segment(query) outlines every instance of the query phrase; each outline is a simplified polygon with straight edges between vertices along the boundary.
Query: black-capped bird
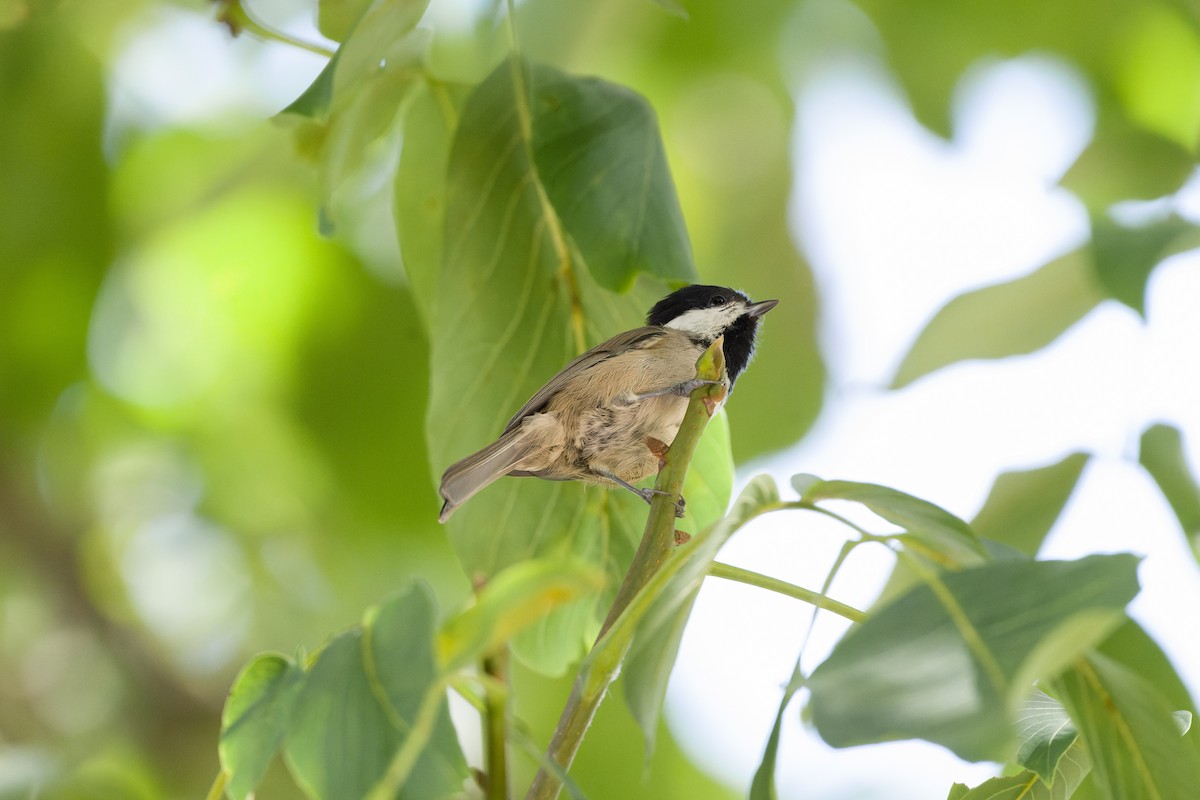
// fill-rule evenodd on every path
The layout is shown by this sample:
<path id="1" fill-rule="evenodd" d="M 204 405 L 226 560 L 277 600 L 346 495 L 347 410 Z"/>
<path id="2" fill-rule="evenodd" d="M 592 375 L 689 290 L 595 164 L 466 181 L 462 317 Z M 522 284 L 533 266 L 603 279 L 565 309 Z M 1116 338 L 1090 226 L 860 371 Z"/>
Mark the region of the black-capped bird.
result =
<path id="1" fill-rule="evenodd" d="M 778 300 L 752 302 L 740 291 L 720 286 L 693 285 L 677 290 L 656 303 L 647 316 L 647 325 L 622 333 L 588 351 L 569 363 L 514 414 L 497 441 L 450 466 L 443 474 L 439 492 L 444 501 L 438 520 L 444 523 L 458 506 L 501 476 L 536 477 L 551 480 L 579 480 L 610 486 L 621 486 L 650 501 L 654 490 L 636 488 L 633 484 L 657 471 L 662 450 L 673 440 L 683 420 L 691 391 L 703 384 L 696 377 L 696 363 L 702 353 L 721 335 L 730 389 L 752 357 L 760 317 L 776 305 Z"/>

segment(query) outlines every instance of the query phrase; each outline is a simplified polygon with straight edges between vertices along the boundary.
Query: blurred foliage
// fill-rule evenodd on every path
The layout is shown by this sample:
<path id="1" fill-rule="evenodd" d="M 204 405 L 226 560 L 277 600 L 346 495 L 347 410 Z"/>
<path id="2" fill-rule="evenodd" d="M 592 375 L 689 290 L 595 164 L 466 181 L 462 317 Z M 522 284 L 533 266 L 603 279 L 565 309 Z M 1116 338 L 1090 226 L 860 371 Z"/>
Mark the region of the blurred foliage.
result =
<path id="1" fill-rule="evenodd" d="M 215 741 L 225 692 L 252 653 L 317 646 L 417 575 L 431 587 L 426 616 L 396 626 L 429 631 L 463 607 L 473 571 L 496 572 L 542 548 L 479 554 L 491 530 L 456 528 L 457 557 L 436 521 L 436 473 L 510 414 L 510 407 L 580 348 L 634 323 L 667 282 L 699 277 L 784 301 L 765 327 L 758 359 L 698 456 L 707 496 L 729 495 L 729 452 L 740 463 L 798 441 L 820 413 L 826 382 L 816 336 L 817 290 L 788 224 L 795 73 L 821 53 L 820 34 L 788 39 L 800 11 L 836 0 L 662 1 L 527 0 L 516 11 L 522 51 L 543 86 L 540 102 L 572 103 L 571 91 L 624 94 L 650 157 L 660 206 L 642 262 L 570 212 L 570 160 L 550 146 L 571 132 L 538 127 L 530 158 L 567 170 L 544 187 L 570 239 L 553 243 L 600 272 L 579 271 L 585 321 L 554 299 L 554 333 L 501 348 L 484 406 L 451 407 L 479 376 L 478 365 L 455 360 L 511 319 L 513 276 L 469 288 L 466 278 L 495 243 L 461 222 L 503 121 L 471 94 L 501 62 L 509 44 L 501 10 L 490 5 L 462 24 L 418 25 L 427 4 L 410 0 L 325 0 L 303 8 L 324 35 L 346 45 L 286 115 L 213 110 L 201 122 L 162 121 L 149 109 L 123 110 L 116 64 L 168 11 L 208 28 L 228 2 L 0 0 L 0 391 L 0 675 L 0 796 L 112 798 L 199 797 L 218 769 Z M 1200 124 L 1200 15 L 1193 4 L 1160 0 L 1007 4 L 861 0 L 919 120 L 943 135 L 953 134 L 952 96 L 963 72 L 981 60 L 1037 51 L 1061 56 L 1083 72 L 1099 112 L 1093 141 L 1061 180 L 1092 212 L 1094 240 L 1025 278 L 952 300 L 920 337 L 894 380 L 899 387 L 956 360 L 1026 353 L 1045 345 L 1107 298 L 1142 311 L 1146 281 L 1165 256 L 1195 244 L 1194 223 L 1169 211 L 1141 226 L 1111 218 L 1113 203 L 1173 195 L 1194 171 Z M 594 797 L 721 797 L 725 792 L 685 759 L 663 730 L 645 781 L 637 726 L 620 704 L 606 704 L 572 775 Z M 1160 737 L 1163 711 L 1194 706 L 1170 665 L 1147 636 L 1127 622 L 1062 684 L 1075 709 L 1102 709 L 1098 687 L 1152 700 L 1153 710 L 1123 715 Z M 1032 555 L 1060 510 L 1087 458 L 1082 454 L 1037 473 L 1003 477 L 975 525 Z M 527 517 L 561 495 L 607 535 L 549 543 L 548 552 L 577 551 L 619 575 L 637 543 L 628 498 L 523 481 Z M 536 622 L 517 652 L 558 673 L 577 656 L 604 605 L 594 597 Z M 1195 539 L 1196 484 L 1170 421 L 1145 432 L 1141 459 Z M 539 747 L 548 739 L 567 686 L 516 665 L 517 709 Z M 352 665 L 377 616 L 331 640 L 315 661 L 282 658 L 253 664 L 311 670 L 340 658 Z M 462 325 L 453 303 L 468 288 L 497 316 Z M 260 797 L 300 796 L 279 767 L 268 769 Z M 474 121 L 478 163 L 455 132 Z M 1085 730 L 1114 761 L 1102 722 Z M 1164 752 L 1196 747 L 1196 736 L 1161 742 Z M 457 254 L 444 251 L 442 226 L 459 233 Z M 269 55 L 286 45 L 224 42 Z M 707 521 L 723 512 L 718 501 L 691 510 Z M 378 701 L 369 680 L 358 686 L 364 708 Z M 631 174 L 605 198 L 614 214 Z M 471 512 L 482 527 L 497 511 L 484 503 Z M 308 720 L 311 748 L 320 746 L 321 720 Z M 267 70 L 265 59 L 236 61 L 241 71 Z M 536 767 L 531 759 L 516 768 L 525 782 Z"/>

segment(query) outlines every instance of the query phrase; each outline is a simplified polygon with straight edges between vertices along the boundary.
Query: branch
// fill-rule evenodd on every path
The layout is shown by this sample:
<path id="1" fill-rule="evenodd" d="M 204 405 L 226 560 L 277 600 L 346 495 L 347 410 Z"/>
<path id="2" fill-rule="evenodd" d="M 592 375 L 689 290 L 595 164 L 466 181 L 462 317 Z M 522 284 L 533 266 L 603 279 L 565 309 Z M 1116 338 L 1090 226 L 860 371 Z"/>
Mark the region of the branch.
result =
<path id="1" fill-rule="evenodd" d="M 590 654 L 577 677 L 547 752 L 548 759 L 560 766 L 563 774 L 569 769 L 583 738 L 608 688 L 616 677 L 632 640 L 632 627 L 622 626 L 621 642 L 606 642 L 604 649 L 598 646 L 632 601 L 672 554 L 675 544 L 675 512 L 689 465 L 704 428 L 727 392 L 722 338 L 718 338 L 701 357 L 697 365 L 697 378 L 720 383 L 701 386 L 692 392 L 683 422 L 665 457 L 655 485 L 656 494 L 653 499 L 641 542 Z M 537 773 L 526 800 L 554 800 L 562 790 L 562 779 L 559 773 L 542 768 Z"/>

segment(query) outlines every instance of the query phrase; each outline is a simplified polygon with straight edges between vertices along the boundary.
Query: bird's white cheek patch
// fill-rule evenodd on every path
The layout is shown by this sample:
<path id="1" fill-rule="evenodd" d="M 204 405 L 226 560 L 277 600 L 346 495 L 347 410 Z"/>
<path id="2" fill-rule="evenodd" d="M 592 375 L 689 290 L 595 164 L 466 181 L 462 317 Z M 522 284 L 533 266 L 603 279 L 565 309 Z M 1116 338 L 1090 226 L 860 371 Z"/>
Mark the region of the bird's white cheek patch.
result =
<path id="1" fill-rule="evenodd" d="M 690 335 L 711 339 L 721 334 L 737 317 L 739 310 L 735 307 L 727 307 L 712 309 L 696 309 L 688 311 L 667 323 L 665 327 L 680 330 Z"/>

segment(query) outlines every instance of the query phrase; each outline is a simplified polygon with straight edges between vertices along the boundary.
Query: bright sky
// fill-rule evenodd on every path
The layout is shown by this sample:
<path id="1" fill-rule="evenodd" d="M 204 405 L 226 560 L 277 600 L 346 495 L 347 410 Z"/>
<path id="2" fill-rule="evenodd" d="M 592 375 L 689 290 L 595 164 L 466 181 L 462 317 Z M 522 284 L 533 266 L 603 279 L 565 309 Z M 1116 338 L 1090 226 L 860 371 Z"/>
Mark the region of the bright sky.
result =
<path id="1" fill-rule="evenodd" d="M 1087 240 L 1087 214 L 1055 182 L 1091 136 L 1094 111 L 1080 78 L 1059 62 L 1030 58 L 978 68 L 963 81 L 957 104 L 957 138 L 946 144 L 916 125 L 887 74 L 870 59 L 834 59 L 799 82 L 794 154 L 797 172 L 792 220 L 819 283 L 831 389 L 820 425 L 795 449 L 747 472 L 769 469 L 785 488 L 793 472 L 883 483 L 920 495 L 970 519 L 999 472 L 1048 464 L 1077 449 L 1097 454 L 1046 547 L 1046 556 L 1069 558 L 1092 552 L 1132 550 L 1147 555 L 1133 612 L 1165 646 L 1194 692 L 1200 695 L 1200 644 L 1186 610 L 1200 607 L 1200 574 L 1168 507 L 1134 462 L 1138 434 L 1148 423 L 1165 418 L 1185 429 L 1192 464 L 1200 464 L 1200 380 L 1191 345 L 1200 342 L 1200 319 L 1187 299 L 1200 297 L 1200 276 L 1195 257 L 1178 257 L 1156 272 L 1149 288 L 1149 324 L 1115 302 L 1103 305 L 1043 352 L 1006 361 L 954 366 L 896 393 L 882 390 L 915 336 L 938 308 L 963 291 L 1017 277 Z M 692 615 L 668 696 L 668 717 L 686 750 L 717 777 L 738 788 L 748 787 L 808 619 L 807 606 L 759 590 L 710 579 Z M 279 108 L 303 89 L 322 59 L 288 47 L 259 47 L 247 38 L 229 45 L 223 31 L 200 16 L 160 7 L 152 26 L 130 35 L 114 68 L 111 137 L 133 123 L 177 124 L 212 119 L 232 109 L 261 115 Z M 976 782 L 990 774 L 988 765 L 965 765 L 937 746 L 911 742 L 833 752 L 800 725 L 798 702 L 786 717 L 779 775 L 783 798 L 879 797 L 894 800 L 942 797 L 954 780 Z M 844 532 L 817 516 L 784 515 L 760 521 L 731 541 L 721 558 L 814 589 L 820 586 Z M 832 594 L 860 607 L 869 605 L 891 566 L 891 556 L 861 547 L 844 568 Z M 805 663 L 815 667 L 845 626 L 823 615 Z M 1200 192 L 1192 190 L 1178 208 L 1196 217 Z"/>

